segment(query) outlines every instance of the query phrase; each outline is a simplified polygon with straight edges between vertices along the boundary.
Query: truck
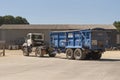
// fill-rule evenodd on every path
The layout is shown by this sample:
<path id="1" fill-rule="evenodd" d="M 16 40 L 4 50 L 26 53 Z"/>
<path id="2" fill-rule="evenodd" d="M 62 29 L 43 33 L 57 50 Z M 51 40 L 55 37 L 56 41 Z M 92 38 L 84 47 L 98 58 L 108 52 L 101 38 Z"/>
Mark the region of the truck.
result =
<path id="1" fill-rule="evenodd" d="M 44 35 L 43 33 L 28 33 L 26 37 L 25 38 L 25 42 L 22 46 L 23 55 L 25 56 L 29 56 L 30 54 L 30 53 L 34 52 L 35 54 L 35 56 L 43 57 L 46 53 L 47 54 L 51 57 L 53 57 L 57 54 L 50 54 L 50 53 L 52 49 L 50 51 L 50 49 L 47 43 L 45 42 Z"/>
<path id="2" fill-rule="evenodd" d="M 101 58 L 102 54 L 103 52 L 104 54 L 106 47 L 107 49 L 108 44 L 108 40 L 107 33 L 102 29 L 88 29 L 84 30 L 75 30 L 59 31 L 51 31 L 49 37 L 50 35 L 50 41 L 47 41 L 50 43 L 46 45 L 44 37 L 45 35 L 42 33 L 29 33 L 28 32 L 27 37 L 24 44 L 23 45 L 23 55 L 25 56 L 29 56 L 30 53 L 34 51 L 36 56 L 40 56 L 41 57 L 45 55 L 46 54 L 47 54 L 51 57 L 55 57 L 57 53 L 64 53 L 66 54 L 66 58 L 69 59 L 81 60 L 86 59 L 90 59 L 97 60 Z"/>
<path id="3" fill-rule="evenodd" d="M 65 31 L 54 31 L 50 33 L 51 41 L 50 40 L 51 44 L 50 42 L 52 48 L 54 48 L 54 51 L 52 51 L 56 54 L 57 53 L 66 53 L 66 58 L 69 59 L 74 59 L 78 60 L 89 59 L 97 60 L 101 58 L 102 54 L 103 52 L 104 54 L 106 47 L 107 49 L 108 44 L 108 40 L 107 33 L 102 29 L 89 29 L 85 30 L 75 30 L 69 31 L 71 30 Z"/>

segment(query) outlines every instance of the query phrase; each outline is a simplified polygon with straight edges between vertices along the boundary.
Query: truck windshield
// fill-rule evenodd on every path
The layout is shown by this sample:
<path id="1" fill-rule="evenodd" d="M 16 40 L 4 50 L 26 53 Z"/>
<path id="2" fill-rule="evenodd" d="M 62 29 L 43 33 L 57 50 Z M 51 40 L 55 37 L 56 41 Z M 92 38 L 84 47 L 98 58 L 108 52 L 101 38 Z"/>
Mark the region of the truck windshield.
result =
<path id="1" fill-rule="evenodd" d="M 32 40 L 38 40 L 42 39 L 42 35 L 32 35 Z"/>

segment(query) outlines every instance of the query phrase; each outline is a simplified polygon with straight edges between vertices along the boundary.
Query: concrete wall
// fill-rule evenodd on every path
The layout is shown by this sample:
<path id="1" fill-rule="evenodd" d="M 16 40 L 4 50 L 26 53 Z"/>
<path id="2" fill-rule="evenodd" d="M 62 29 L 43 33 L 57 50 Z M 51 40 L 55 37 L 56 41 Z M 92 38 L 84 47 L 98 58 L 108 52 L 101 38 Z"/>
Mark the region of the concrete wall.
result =
<path id="1" fill-rule="evenodd" d="M 26 33 L 31 33 L 29 32 L 34 33 L 44 33 L 45 35 L 45 40 L 48 41 L 49 39 L 49 34 L 50 30 L 2 30 L 1 36 L 1 40 L 5 40 L 6 42 L 6 44 L 22 44 L 24 41 L 24 37 L 28 34 Z"/>

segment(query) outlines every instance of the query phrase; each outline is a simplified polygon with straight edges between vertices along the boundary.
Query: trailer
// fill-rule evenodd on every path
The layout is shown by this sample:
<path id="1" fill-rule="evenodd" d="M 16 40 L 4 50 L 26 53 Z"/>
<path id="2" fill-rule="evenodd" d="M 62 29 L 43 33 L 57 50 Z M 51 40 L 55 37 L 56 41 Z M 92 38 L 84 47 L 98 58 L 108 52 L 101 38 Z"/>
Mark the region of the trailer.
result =
<path id="1" fill-rule="evenodd" d="M 50 45 L 53 49 L 55 51 L 52 51 L 52 54 L 62 53 L 66 53 L 67 60 L 68 59 L 77 59 L 75 60 L 91 59 L 96 60 L 101 58 L 102 54 L 105 50 L 105 49 L 108 45 L 108 39 L 107 34 L 104 30 L 96 29 L 89 29 L 87 30 L 74 30 L 70 31 L 72 30 L 66 31 L 54 31 L 50 33 Z"/>

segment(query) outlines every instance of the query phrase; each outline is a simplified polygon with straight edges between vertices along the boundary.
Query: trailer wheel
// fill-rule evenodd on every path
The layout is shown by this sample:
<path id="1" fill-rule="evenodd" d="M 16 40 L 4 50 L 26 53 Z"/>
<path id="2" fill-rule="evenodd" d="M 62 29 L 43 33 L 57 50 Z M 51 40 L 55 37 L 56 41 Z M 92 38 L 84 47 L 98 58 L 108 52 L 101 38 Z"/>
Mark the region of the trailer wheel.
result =
<path id="1" fill-rule="evenodd" d="M 74 56 L 76 60 L 82 60 L 86 58 L 86 54 L 81 51 L 83 50 L 79 49 L 76 49 L 74 52 Z"/>
<path id="2" fill-rule="evenodd" d="M 57 55 L 55 54 L 50 54 L 49 52 L 49 57 L 55 57 Z"/>
<path id="3" fill-rule="evenodd" d="M 101 58 L 102 54 L 100 53 L 92 53 L 92 56 L 91 56 L 93 60 L 99 60 Z"/>
<path id="4" fill-rule="evenodd" d="M 66 55 L 67 59 L 74 59 L 74 54 L 72 49 L 67 49 L 66 51 Z"/>
<path id="5" fill-rule="evenodd" d="M 23 55 L 25 56 L 29 56 L 29 52 L 27 47 L 24 47 L 23 50 Z"/>

